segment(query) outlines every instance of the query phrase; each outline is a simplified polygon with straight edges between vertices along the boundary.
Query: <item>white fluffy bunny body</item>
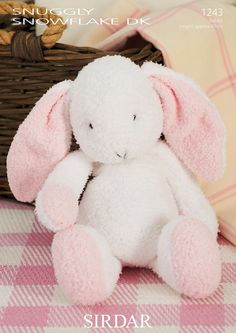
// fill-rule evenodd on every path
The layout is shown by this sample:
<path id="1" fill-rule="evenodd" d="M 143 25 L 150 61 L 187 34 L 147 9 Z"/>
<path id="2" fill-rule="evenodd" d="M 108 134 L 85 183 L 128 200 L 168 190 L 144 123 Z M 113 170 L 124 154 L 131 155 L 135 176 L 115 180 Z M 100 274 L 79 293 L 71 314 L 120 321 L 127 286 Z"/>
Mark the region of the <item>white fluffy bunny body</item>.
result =
<path id="1" fill-rule="evenodd" d="M 58 109 L 66 110 L 61 131 L 66 134 L 65 140 L 58 143 L 54 138 L 56 134 L 46 141 L 46 146 L 52 143 L 54 151 L 60 150 L 60 145 L 65 145 L 63 156 L 57 158 L 36 183 L 36 192 L 22 201 L 30 201 L 36 193 L 36 212 L 40 221 L 47 227 L 56 232 L 52 248 L 56 276 L 65 293 L 74 303 L 91 304 L 102 301 L 112 293 L 123 266 L 137 266 L 150 268 L 164 279 L 171 287 L 184 294 L 195 297 L 204 297 L 212 293 L 218 286 L 220 279 L 220 256 L 216 239 L 218 227 L 215 213 L 196 182 L 193 173 L 211 179 L 217 178 L 223 171 L 224 128 L 213 106 L 204 94 L 189 80 L 183 76 L 161 66 L 147 63 L 141 69 L 126 58 L 114 56 L 97 60 L 84 68 L 73 82 L 65 81 L 51 89 L 51 98 L 60 91 L 64 91 L 63 95 L 57 96 Z M 65 154 L 69 144 L 71 130 L 80 146 L 80 150 Z M 199 117 L 191 123 L 189 119 L 197 102 L 195 92 L 199 99 Z M 182 124 L 178 125 L 182 110 L 189 106 L 190 112 L 185 118 Z M 10 183 L 16 193 L 15 180 L 10 169 L 9 174 Z M 8 158 L 9 169 L 15 153 L 13 140 L 12 154 Z M 51 158 L 49 147 L 45 158 L 40 164 Z M 168 81 L 156 82 L 156 77 L 163 76 Z M 180 82 L 176 88 L 171 86 L 172 79 Z M 169 117 L 168 108 L 178 110 Z M 57 128 L 57 120 L 52 120 L 51 128 Z M 186 86 L 193 95 L 183 92 Z M 163 132 L 167 141 L 159 140 Z M 182 134 L 175 133 L 179 125 Z M 204 140 L 199 146 L 198 140 Z M 196 127 L 201 129 L 194 133 Z M 213 147 L 211 155 L 211 139 Z"/>
<path id="2" fill-rule="evenodd" d="M 173 173 L 174 164 L 166 162 L 165 157 L 170 153 L 164 143 L 158 143 L 156 148 L 143 156 L 142 158 L 124 161 L 114 165 L 102 165 L 98 167 L 94 174 L 95 178 L 89 183 L 80 204 L 77 222 L 79 223 L 91 226 L 104 235 L 110 245 L 112 253 L 124 264 L 140 266 L 153 266 L 157 257 L 157 241 L 163 226 L 177 218 L 180 214 L 180 209 L 181 201 L 188 201 L 185 206 L 189 205 L 189 216 L 200 219 L 211 228 L 215 235 L 217 232 L 217 223 L 215 215 L 212 208 L 207 202 L 204 196 L 196 186 L 193 179 L 183 170 L 175 159 L 172 160 L 182 173 L 182 179 L 179 179 L 182 189 L 185 193 L 180 192 L 175 194 L 176 184 L 169 183 L 168 171 Z M 195 197 L 198 201 L 194 203 L 194 208 L 191 209 L 191 202 Z M 175 173 L 175 178 L 179 175 Z"/>
<path id="3" fill-rule="evenodd" d="M 166 180 L 167 176 L 165 170 L 164 159 L 158 153 L 158 147 L 156 152 L 151 152 L 142 158 L 129 161 L 123 161 L 116 165 L 100 166 L 96 172 L 95 177 L 88 185 L 80 205 L 78 218 L 78 222 L 83 224 L 92 226 L 106 238 L 113 254 L 125 265 L 148 266 L 153 265 L 157 255 L 157 241 L 162 228 L 165 224 L 173 220 L 180 214 L 174 197 Z"/>

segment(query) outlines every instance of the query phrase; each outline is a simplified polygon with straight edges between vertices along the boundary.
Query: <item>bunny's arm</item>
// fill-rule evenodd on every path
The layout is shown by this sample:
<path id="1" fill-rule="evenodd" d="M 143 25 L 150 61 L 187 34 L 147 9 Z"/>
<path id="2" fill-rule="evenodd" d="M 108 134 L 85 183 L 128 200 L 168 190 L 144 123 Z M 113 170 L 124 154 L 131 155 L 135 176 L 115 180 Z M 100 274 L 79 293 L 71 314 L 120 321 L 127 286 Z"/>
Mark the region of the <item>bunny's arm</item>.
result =
<path id="1" fill-rule="evenodd" d="M 49 175 L 44 184 L 36 199 L 36 213 L 41 223 L 51 230 L 55 232 L 65 228 L 75 223 L 78 213 L 78 201 L 92 171 L 92 164 L 81 151 L 75 151 L 66 156 L 54 169 Z"/>
<path id="2" fill-rule="evenodd" d="M 214 211 L 207 199 L 201 190 L 199 186 L 196 181 L 190 173 L 183 165 L 171 150 L 165 143 L 158 143 L 158 154 L 163 162 L 165 173 L 166 173 L 167 181 L 171 189 L 177 203 L 179 210 L 180 214 L 188 216 L 196 219 L 200 221 L 206 225 L 212 232 L 215 237 L 216 237 L 218 230 L 218 224 L 216 216 Z"/>

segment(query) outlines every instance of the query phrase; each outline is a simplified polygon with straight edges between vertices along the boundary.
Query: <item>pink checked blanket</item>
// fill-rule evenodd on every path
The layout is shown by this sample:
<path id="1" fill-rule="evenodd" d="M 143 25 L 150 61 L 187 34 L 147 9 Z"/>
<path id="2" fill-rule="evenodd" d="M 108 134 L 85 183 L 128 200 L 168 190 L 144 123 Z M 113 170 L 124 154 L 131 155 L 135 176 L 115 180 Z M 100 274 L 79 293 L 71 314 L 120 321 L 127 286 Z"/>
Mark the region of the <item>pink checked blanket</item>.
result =
<path id="1" fill-rule="evenodd" d="M 236 249 L 221 237 L 218 239 L 222 249 L 223 268 L 222 283 L 216 293 L 211 297 L 204 300 L 193 300 L 179 295 L 172 290 L 150 271 L 143 269 L 125 269 L 112 297 L 105 302 L 94 307 L 74 306 L 69 305 L 63 296 L 55 280 L 51 261 L 50 246 L 53 235 L 38 223 L 35 219 L 32 207 L 12 201 L 2 200 L 0 204 L 0 333 L 34 333 L 119 332 L 192 333 L 236 333 Z M 85 321 L 84 316 L 88 315 L 95 327 L 96 323 L 95 317 L 106 313 L 111 319 L 110 324 L 114 323 L 115 315 L 119 314 L 129 318 L 132 314 L 138 322 L 142 314 L 149 314 L 152 328 L 118 328 L 100 327 L 85 328 L 89 323 Z"/>

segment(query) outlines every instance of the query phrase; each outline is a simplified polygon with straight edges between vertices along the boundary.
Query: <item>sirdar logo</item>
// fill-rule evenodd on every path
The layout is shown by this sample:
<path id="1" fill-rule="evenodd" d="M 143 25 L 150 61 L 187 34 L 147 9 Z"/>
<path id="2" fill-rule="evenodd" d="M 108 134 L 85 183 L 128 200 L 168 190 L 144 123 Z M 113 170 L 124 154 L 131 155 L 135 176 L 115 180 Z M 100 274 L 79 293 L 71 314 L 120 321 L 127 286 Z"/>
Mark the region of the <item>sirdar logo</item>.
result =
<path id="1" fill-rule="evenodd" d="M 146 314 L 140 314 L 139 318 L 134 316 L 135 315 L 126 316 L 122 314 L 117 314 L 113 315 L 107 314 L 87 314 L 85 315 L 84 316 L 84 327 L 87 328 L 142 328 L 147 327 L 151 328 L 150 322 L 150 316 Z"/>

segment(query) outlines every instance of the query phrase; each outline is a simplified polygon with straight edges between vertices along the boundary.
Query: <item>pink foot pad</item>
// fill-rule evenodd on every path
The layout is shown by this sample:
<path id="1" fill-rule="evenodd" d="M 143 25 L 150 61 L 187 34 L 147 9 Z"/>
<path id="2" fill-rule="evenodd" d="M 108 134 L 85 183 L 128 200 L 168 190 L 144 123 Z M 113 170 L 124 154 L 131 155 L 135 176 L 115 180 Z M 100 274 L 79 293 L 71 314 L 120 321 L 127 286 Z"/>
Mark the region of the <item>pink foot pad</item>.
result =
<path id="1" fill-rule="evenodd" d="M 75 223 L 77 218 L 78 210 L 78 199 L 72 191 L 68 188 L 64 186 L 60 185 L 48 185 L 46 189 L 42 194 L 42 202 L 44 209 L 44 211 L 49 220 L 51 225 L 54 227 L 55 231 L 63 229 Z"/>
<path id="2" fill-rule="evenodd" d="M 173 232 L 172 239 L 172 249 L 173 271 L 177 287 L 181 293 L 191 297 L 200 298 L 206 297 L 213 293 L 217 288 L 220 282 L 221 276 L 221 264 L 220 253 L 217 242 L 209 230 L 203 223 L 186 218 L 183 218 L 183 220 L 179 221 Z"/>
<path id="3" fill-rule="evenodd" d="M 85 305 L 92 305 L 105 299 L 111 294 L 119 277 L 121 270 L 121 264 L 111 253 L 105 239 L 93 229 L 87 226 L 75 225 L 59 232 L 55 235 L 52 246 L 52 253 L 56 277 L 59 284 L 62 288 L 66 296 L 74 303 L 79 303 Z"/>

